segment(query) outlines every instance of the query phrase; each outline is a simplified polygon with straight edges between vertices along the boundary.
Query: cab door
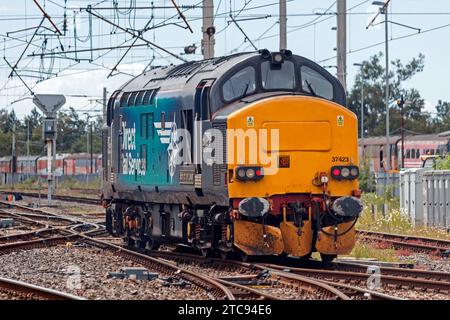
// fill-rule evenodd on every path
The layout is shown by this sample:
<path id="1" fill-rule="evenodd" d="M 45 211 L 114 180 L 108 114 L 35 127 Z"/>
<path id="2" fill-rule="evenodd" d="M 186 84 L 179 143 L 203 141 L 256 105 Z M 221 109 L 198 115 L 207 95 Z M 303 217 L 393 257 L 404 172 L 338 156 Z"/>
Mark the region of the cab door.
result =
<path id="1" fill-rule="evenodd" d="M 197 86 L 195 95 L 194 116 L 194 135 L 192 141 L 193 145 L 192 148 L 194 157 L 195 169 L 195 176 L 194 180 L 195 190 L 198 195 L 202 195 L 202 168 L 203 162 L 202 155 L 203 133 L 209 126 L 209 122 L 211 118 L 211 113 L 209 95 L 211 87 L 215 79 L 203 79 Z M 193 146 L 197 146 L 195 150 Z"/>

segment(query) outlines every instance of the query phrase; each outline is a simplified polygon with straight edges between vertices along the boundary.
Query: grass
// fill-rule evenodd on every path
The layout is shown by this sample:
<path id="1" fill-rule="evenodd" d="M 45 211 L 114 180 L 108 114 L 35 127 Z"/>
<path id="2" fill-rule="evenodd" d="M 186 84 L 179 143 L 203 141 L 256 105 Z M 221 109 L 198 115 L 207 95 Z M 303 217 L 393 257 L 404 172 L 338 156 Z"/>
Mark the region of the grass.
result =
<path id="1" fill-rule="evenodd" d="M 89 182 L 84 181 L 82 182 L 76 179 L 69 177 L 64 180 L 58 184 L 58 189 L 100 189 L 101 185 L 101 182 L 99 178 L 91 178 L 90 177 Z"/>
<path id="2" fill-rule="evenodd" d="M 399 200 L 395 198 L 388 198 L 380 197 L 374 194 L 364 194 L 362 198 L 364 209 L 362 214 L 357 223 L 357 229 L 360 229 L 373 231 L 402 234 L 450 240 L 450 234 L 443 229 L 424 226 L 414 226 L 409 219 L 409 217 L 400 210 L 399 204 Z M 372 207 L 381 208 L 385 201 L 388 205 L 388 212 L 384 215 L 381 210 L 372 211 Z"/>
<path id="3" fill-rule="evenodd" d="M 100 190 L 101 184 L 100 178 L 90 178 L 89 182 L 84 181 L 80 181 L 71 177 L 68 177 L 56 185 L 56 192 L 59 194 L 74 194 L 74 192 L 79 192 L 83 193 L 83 190 Z M 36 177 L 32 177 L 14 185 L 14 189 L 18 191 L 34 191 L 41 190 L 46 193 L 47 187 L 47 179 L 41 179 L 40 181 Z M 0 185 L 0 189 L 7 190 L 12 190 L 12 185 L 8 184 Z"/>
<path id="4" fill-rule="evenodd" d="M 375 259 L 379 261 L 390 262 L 399 262 L 398 256 L 396 252 L 393 248 L 379 248 L 373 244 L 357 241 L 350 255 L 351 256 L 357 259 L 365 259 L 370 258 Z"/>

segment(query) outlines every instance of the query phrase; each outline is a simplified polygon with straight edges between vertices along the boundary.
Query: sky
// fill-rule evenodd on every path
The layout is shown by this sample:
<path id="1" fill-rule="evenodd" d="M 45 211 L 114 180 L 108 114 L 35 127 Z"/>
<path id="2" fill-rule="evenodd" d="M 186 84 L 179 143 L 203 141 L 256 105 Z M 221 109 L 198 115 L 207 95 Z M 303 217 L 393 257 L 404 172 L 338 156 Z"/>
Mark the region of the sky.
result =
<path id="1" fill-rule="evenodd" d="M 185 46 L 194 44 L 198 47 L 195 55 L 181 55 L 186 60 L 198 60 L 202 58 L 200 46 L 202 9 L 200 0 L 178 1 L 193 31 L 183 28 L 184 22 L 178 18 L 170 0 L 154 0 L 155 9 L 140 8 L 135 11 L 134 6 L 149 7 L 152 0 L 117 0 L 120 12 L 105 8 L 112 8 L 113 0 L 38 0 L 52 18 L 58 28 L 63 30 L 64 13 L 67 21 L 66 34 L 56 38 L 53 25 L 46 19 L 29 47 L 25 49 L 43 16 L 32 0 L 0 1 L 0 34 L 2 57 L 0 61 L 0 108 L 13 109 L 20 118 L 27 114 L 33 106 L 30 92 L 17 76 L 9 77 L 11 70 L 8 64 L 15 65 L 23 51 L 23 57 L 17 65 L 17 72 L 33 92 L 64 94 L 68 98 L 64 108 L 73 107 L 81 113 L 95 114 L 101 110 L 100 102 L 103 86 L 111 93 L 132 77 L 139 74 L 148 66 L 175 64 L 182 62 L 164 52 L 144 46 L 140 39 L 135 43 L 141 46 L 132 48 L 118 66 L 119 73 L 108 77 L 112 67 L 119 61 L 127 49 L 101 50 L 97 49 L 133 43 L 132 36 L 95 17 L 91 17 L 85 10 L 90 3 L 97 13 L 125 28 L 141 29 L 153 18 L 148 25 L 153 28 L 142 35 L 147 39 L 178 55 L 183 52 Z M 425 54 L 425 70 L 403 85 L 418 89 L 426 101 L 426 110 L 432 112 L 439 99 L 450 101 L 449 82 L 447 78 L 450 73 L 450 0 L 391 0 L 389 12 L 389 59 L 400 59 L 404 64 L 421 53 Z M 254 49 L 230 18 L 230 10 L 238 24 L 258 49 L 267 48 L 274 51 L 279 47 L 278 0 L 214 0 L 216 13 L 214 22 L 217 31 L 215 51 L 217 56 Z M 311 59 L 324 66 L 330 66 L 329 71 L 335 74 L 336 20 L 336 6 L 333 0 L 287 0 L 288 20 L 288 48 L 295 53 Z M 347 50 L 347 76 L 348 88 L 352 87 L 358 68 L 352 64 L 366 60 L 372 55 L 384 50 L 384 24 L 365 29 L 377 10 L 371 1 L 347 0 Z M 41 58 L 38 53 L 61 52 L 63 47 L 65 53 Z M 77 54 L 69 53 L 76 50 L 86 50 Z M 42 82 L 42 76 L 51 78 Z M 421 33 L 411 28 L 421 28 Z M 91 55 L 90 48 L 96 49 Z M 78 37 L 75 42 L 75 29 Z"/>

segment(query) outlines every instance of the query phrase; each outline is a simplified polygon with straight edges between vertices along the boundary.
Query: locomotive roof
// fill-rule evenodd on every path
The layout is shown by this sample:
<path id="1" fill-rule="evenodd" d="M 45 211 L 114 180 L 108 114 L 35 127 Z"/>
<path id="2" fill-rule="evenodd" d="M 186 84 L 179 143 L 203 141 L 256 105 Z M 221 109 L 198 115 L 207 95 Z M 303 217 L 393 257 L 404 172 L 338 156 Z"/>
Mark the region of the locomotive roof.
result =
<path id="1" fill-rule="evenodd" d="M 192 61 L 178 65 L 161 66 L 155 67 L 130 80 L 121 87 L 121 91 L 127 92 L 159 88 L 163 82 L 169 80 L 172 85 L 175 84 L 182 85 L 187 83 L 197 75 L 201 74 L 203 78 L 216 78 L 223 74 L 233 66 L 250 58 L 255 56 L 259 56 L 259 52 L 253 52 L 249 53 L 240 53 L 228 56 L 215 58 L 206 60 Z"/>

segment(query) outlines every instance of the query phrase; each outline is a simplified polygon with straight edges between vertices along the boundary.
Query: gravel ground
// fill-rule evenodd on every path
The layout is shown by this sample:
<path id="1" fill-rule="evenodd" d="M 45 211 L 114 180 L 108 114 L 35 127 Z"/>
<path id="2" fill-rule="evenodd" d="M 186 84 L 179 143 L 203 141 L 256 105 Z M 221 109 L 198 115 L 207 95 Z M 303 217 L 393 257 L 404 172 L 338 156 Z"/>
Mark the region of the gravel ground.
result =
<path id="1" fill-rule="evenodd" d="M 22 225 L 18 226 L 10 228 L 0 228 L 0 236 L 7 236 L 25 233 L 29 231 L 33 230 L 33 228 L 25 226 L 26 225 Z M 34 229 L 36 229 L 35 227 Z"/>
<path id="2" fill-rule="evenodd" d="M 46 199 L 41 199 L 39 208 L 56 214 L 70 215 L 75 216 L 82 218 L 90 218 L 100 220 L 102 223 L 104 220 L 105 209 L 100 205 L 87 204 L 56 200 L 53 201 L 54 207 L 46 207 L 47 201 Z M 30 197 L 25 197 L 20 201 L 16 201 L 17 204 L 26 205 L 38 204 L 38 199 Z"/>
<path id="3" fill-rule="evenodd" d="M 383 293 L 401 298 L 412 300 L 449 300 L 450 298 L 449 294 L 442 293 L 430 292 L 420 291 L 409 289 L 411 290 L 403 289 L 401 290 L 393 288 L 384 288 L 376 290 Z"/>
<path id="4" fill-rule="evenodd" d="M 444 272 L 450 272 L 450 258 L 435 256 L 430 255 L 421 253 L 413 253 L 410 255 L 405 256 L 401 256 L 398 258 L 402 261 L 412 261 L 415 265 L 415 269 L 421 269 L 437 271 Z"/>
<path id="5" fill-rule="evenodd" d="M 307 291 L 300 288 L 283 286 L 281 283 L 275 283 L 271 285 L 267 284 L 262 286 L 250 286 L 253 288 L 262 292 L 274 295 L 274 296 L 279 297 L 285 300 L 312 300 L 317 299 L 317 296 L 313 293 Z M 179 263 L 178 265 L 183 268 L 203 274 L 206 274 L 211 277 L 216 278 L 233 276 L 240 275 L 253 275 L 259 272 L 247 269 L 237 269 L 232 267 L 226 268 L 215 266 L 192 264 Z"/>
<path id="6" fill-rule="evenodd" d="M 262 288 L 258 287 L 254 288 L 261 291 L 281 298 L 285 300 L 317 300 L 317 295 L 301 288 L 287 288 L 281 285 L 275 285 L 269 288 Z"/>
<path id="7" fill-rule="evenodd" d="M 155 299 L 159 300 L 172 299 L 187 299 L 204 300 L 213 298 L 205 292 L 196 290 L 188 284 L 185 288 L 174 286 L 165 286 L 167 283 L 161 274 L 158 279 L 150 281 L 144 281 L 112 279 L 107 277 L 109 272 L 115 272 L 124 267 L 139 267 L 139 265 L 116 256 L 109 252 L 94 248 L 72 247 L 67 253 L 64 245 L 48 248 L 27 250 L 0 256 L 0 276 L 19 280 L 92 299 L 135 300 Z M 68 272 L 75 266 L 79 268 L 81 282 L 79 288 L 70 289 L 67 285 L 75 277 Z"/>

